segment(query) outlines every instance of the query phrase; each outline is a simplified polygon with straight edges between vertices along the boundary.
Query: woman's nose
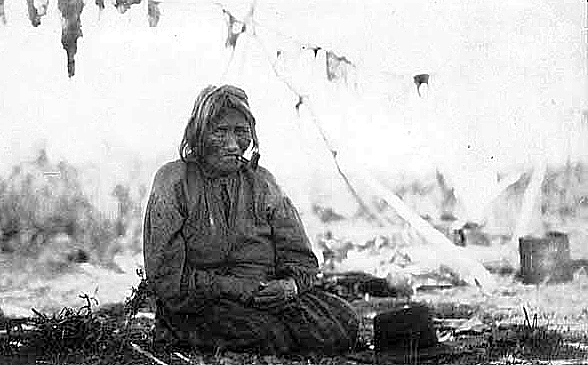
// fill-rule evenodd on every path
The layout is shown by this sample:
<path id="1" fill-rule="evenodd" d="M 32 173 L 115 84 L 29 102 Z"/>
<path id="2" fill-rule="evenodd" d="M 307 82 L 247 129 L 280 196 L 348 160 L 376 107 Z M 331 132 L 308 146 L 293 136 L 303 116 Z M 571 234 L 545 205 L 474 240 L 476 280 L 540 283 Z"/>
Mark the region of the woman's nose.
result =
<path id="1" fill-rule="evenodd" d="M 231 132 L 229 132 L 227 136 L 227 139 L 225 147 L 226 147 L 226 151 L 229 153 L 238 153 L 239 151 L 239 147 L 237 141 L 237 139 L 235 133 Z"/>

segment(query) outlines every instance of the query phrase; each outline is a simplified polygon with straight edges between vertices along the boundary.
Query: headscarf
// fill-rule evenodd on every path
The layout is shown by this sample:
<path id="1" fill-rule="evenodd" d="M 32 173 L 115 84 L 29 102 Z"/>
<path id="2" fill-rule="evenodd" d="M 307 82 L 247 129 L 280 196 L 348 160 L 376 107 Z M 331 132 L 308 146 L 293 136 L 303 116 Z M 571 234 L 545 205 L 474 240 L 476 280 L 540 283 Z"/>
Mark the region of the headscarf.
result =
<path id="1" fill-rule="evenodd" d="M 225 85 L 219 86 L 209 85 L 198 94 L 180 146 L 180 156 L 182 161 L 193 160 L 200 160 L 204 154 L 204 135 L 209 123 L 217 118 L 229 109 L 233 109 L 242 113 L 245 117 L 249 124 L 252 135 L 252 146 L 254 153 L 257 153 L 259 145 L 255 129 L 255 119 L 252 114 L 249 105 L 247 96 L 244 90 L 232 85 Z"/>

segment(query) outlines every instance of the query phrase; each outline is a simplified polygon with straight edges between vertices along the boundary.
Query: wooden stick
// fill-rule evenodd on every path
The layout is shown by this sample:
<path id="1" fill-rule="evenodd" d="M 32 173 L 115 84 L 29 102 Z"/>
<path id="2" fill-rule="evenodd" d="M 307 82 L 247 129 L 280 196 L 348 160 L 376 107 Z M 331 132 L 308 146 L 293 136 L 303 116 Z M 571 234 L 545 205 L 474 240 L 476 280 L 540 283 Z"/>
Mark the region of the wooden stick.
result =
<path id="1" fill-rule="evenodd" d="M 541 195 L 541 186 L 545 176 L 547 167 L 545 160 L 539 160 L 535 165 L 532 173 L 531 180 L 523 196 L 523 201 L 519 217 L 511 240 L 510 249 L 513 253 L 518 252 L 518 244 L 519 238 L 531 233 L 533 233 L 533 222 L 534 214 L 537 210 L 538 201 Z M 515 259 L 519 256 L 515 254 L 509 256 L 512 266 L 518 269 L 520 265 L 519 261 Z"/>
<path id="2" fill-rule="evenodd" d="M 529 318 L 528 313 L 525 307 L 523 305 L 523 310 L 525 317 L 525 322 L 528 328 L 531 329 L 531 323 Z"/>
<path id="3" fill-rule="evenodd" d="M 501 181 L 494 185 L 490 193 L 488 194 L 487 201 L 483 202 L 484 206 L 483 211 L 500 196 L 500 194 L 510 186 L 514 184 L 519 181 L 522 177 L 524 173 L 518 172 L 510 174 L 505 177 Z"/>
<path id="4" fill-rule="evenodd" d="M 495 280 L 480 262 L 470 257 L 466 249 L 457 246 L 439 231 L 434 228 L 426 221 L 413 211 L 395 194 L 381 184 L 373 177 L 365 174 L 364 179 L 366 183 L 374 193 L 386 201 L 395 211 L 398 215 L 412 226 L 425 240 L 438 248 L 437 252 L 432 251 L 432 255 L 443 253 L 443 257 L 444 263 L 456 271 L 463 280 L 472 285 L 477 285 L 487 289 L 491 289 L 495 287 Z"/>
<path id="5" fill-rule="evenodd" d="M 515 244 L 517 243 L 519 238 L 527 234 L 532 233 L 532 221 L 534 209 L 536 206 L 537 200 L 541 194 L 541 187 L 546 171 L 546 164 L 542 161 L 536 164 L 533 170 L 530 182 L 524 194 L 520 215 L 515 230 L 513 240 Z"/>
<path id="6" fill-rule="evenodd" d="M 189 364 L 194 364 L 194 361 L 193 361 L 184 355 L 178 352 L 173 352 L 173 356 L 174 355 L 179 358 L 185 362 Z M 199 364 L 202 364 L 201 360 L 200 362 L 199 360 Z"/>
<path id="7" fill-rule="evenodd" d="M 296 89 L 278 70 L 275 65 L 271 60 L 267 48 L 257 34 L 253 34 L 254 38 L 258 43 L 265 54 L 268 62 L 277 78 L 284 83 L 287 88 L 298 97 L 299 101 L 306 106 L 311 116 L 311 120 L 315 126 L 325 145 L 331 156 L 338 173 L 343 180 L 347 187 L 347 188 L 358 204 L 362 212 L 368 215 L 378 226 L 382 227 L 387 226 L 378 215 L 378 214 L 372 211 L 369 206 L 357 192 L 355 188 L 351 183 L 346 174 L 345 174 L 337 157 L 337 153 L 326 133 L 319 121 L 309 99 L 296 90 Z"/>
<path id="8" fill-rule="evenodd" d="M 130 344 L 131 348 L 137 352 L 153 361 L 159 365 L 169 365 L 153 355 L 149 352 L 141 348 L 141 347 L 136 344 L 131 342 Z"/>

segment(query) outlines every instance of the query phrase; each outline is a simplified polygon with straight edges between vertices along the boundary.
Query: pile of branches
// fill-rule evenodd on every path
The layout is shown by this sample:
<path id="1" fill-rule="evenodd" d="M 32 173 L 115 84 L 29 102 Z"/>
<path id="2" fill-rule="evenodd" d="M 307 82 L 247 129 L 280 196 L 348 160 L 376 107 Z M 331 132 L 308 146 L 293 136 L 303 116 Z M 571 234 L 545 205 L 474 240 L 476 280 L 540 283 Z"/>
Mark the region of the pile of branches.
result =
<path id="1" fill-rule="evenodd" d="M 98 351 L 108 343 L 113 341 L 113 331 L 112 324 L 94 314 L 92 308 L 92 301 L 98 304 L 95 298 L 91 298 L 86 294 L 79 296 L 86 301 L 86 304 L 76 310 L 68 307 L 63 308 L 58 314 L 54 314 L 50 317 L 33 309 L 37 317 L 33 321 L 34 324 L 33 335 L 31 339 L 31 344 L 43 353 L 53 355 L 80 351 L 87 352 Z"/>
<path id="2" fill-rule="evenodd" d="M 152 287 L 147 280 L 144 271 L 141 269 L 137 269 L 136 273 L 141 279 L 140 283 L 138 284 L 137 288 L 132 287 L 131 291 L 131 295 L 125 300 L 124 305 L 124 311 L 126 319 L 133 319 L 142 308 L 149 307 L 153 310 L 153 305 L 154 291 Z"/>
<path id="3" fill-rule="evenodd" d="M 4 325 L 5 329 L 0 336 L 0 348 L 3 356 L 14 356 L 26 353 L 34 353 L 52 359 L 65 357 L 71 354 L 84 354 L 95 353 L 103 350 L 117 342 L 116 319 L 100 315 L 91 307 L 98 304 L 96 299 L 84 294 L 79 297 L 85 300 L 86 304 L 77 309 L 65 307 L 60 311 L 49 316 L 33 308 L 35 316 L 31 318 L 7 320 Z"/>
<path id="4" fill-rule="evenodd" d="M 151 323 L 134 323 L 135 318 L 140 309 L 146 305 L 151 294 L 147 281 L 144 277 L 137 288 L 133 288 L 131 296 L 126 299 L 124 304 L 96 310 L 97 300 L 84 293 L 79 297 L 85 301 L 84 305 L 76 309 L 65 306 L 60 312 L 49 315 L 45 314 L 33 308 L 34 317 L 22 319 L 9 319 L 0 324 L 0 355 L 6 357 L 33 354 L 37 357 L 58 362 L 63 359 L 78 358 L 109 358 L 114 361 L 121 357 L 126 357 L 131 348 L 132 343 L 148 346 L 151 333 Z"/>

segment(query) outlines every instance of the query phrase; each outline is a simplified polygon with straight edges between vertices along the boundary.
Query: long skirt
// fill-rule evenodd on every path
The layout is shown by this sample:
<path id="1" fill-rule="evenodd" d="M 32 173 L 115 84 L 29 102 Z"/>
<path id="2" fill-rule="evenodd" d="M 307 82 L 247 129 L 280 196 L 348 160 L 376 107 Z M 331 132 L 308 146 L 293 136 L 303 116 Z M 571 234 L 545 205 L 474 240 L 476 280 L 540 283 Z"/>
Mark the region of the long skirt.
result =
<path id="1" fill-rule="evenodd" d="M 317 289 L 302 294 L 293 301 L 271 310 L 264 310 L 245 306 L 241 303 L 225 299 L 205 303 L 190 314 L 164 314 L 158 310 L 155 337 L 156 341 L 172 342 L 178 345 L 186 345 L 208 350 L 218 348 L 237 352 L 250 351 L 275 354 L 298 353 L 313 353 L 334 354 L 352 350 L 356 343 L 359 324 L 358 316 L 347 302 L 333 295 Z"/>

